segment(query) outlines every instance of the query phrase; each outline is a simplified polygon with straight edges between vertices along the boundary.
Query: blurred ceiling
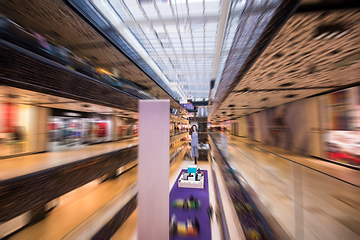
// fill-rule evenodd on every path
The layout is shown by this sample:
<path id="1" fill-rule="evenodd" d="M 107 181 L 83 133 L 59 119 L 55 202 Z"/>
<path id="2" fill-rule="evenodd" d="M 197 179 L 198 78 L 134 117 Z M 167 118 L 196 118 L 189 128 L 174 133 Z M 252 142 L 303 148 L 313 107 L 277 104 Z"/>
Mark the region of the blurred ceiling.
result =
<path id="1" fill-rule="evenodd" d="M 167 92 L 142 71 L 130 60 L 111 44 L 101 35 L 75 13 L 61 0 L 41 0 L 33 1 L 11 0 L 0 1 L 0 13 L 27 29 L 32 29 L 40 34 L 56 45 L 61 45 L 67 48 L 73 52 L 78 56 L 90 62 L 96 67 L 101 67 L 112 73 L 115 68 L 120 76 L 127 79 L 141 86 L 148 92 L 154 96 L 161 99 L 170 99 L 170 103 L 173 108 L 185 111 L 180 104 L 173 99 Z"/>
<path id="2" fill-rule="evenodd" d="M 233 87 L 228 87 L 220 102 L 213 107 L 209 120 L 220 121 L 231 119 L 296 100 L 322 93 L 336 90 L 360 84 L 360 8 L 351 9 L 346 8 L 334 11 L 335 5 L 327 5 L 327 10 L 318 11 L 321 7 L 314 8 L 302 5 L 294 15 L 290 18 L 251 68 L 243 75 L 237 76 L 236 83 Z"/>
<path id="3" fill-rule="evenodd" d="M 228 22 L 231 22 L 231 26 L 236 26 L 236 31 L 232 33 L 234 40 L 229 51 L 220 52 L 218 64 L 225 59 L 220 56 L 227 56 L 223 71 L 215 70 L 218 80 L 215 85 L 216 93 L 213 99 L 210 120 L 226 120 L 324 92 L 332 91 L 359 83 L 359 64 L 360 22 L 360 1 L 340 0 L 306 0 L 298 7 L 299 1 L 265 1 L 246 0 L 233 2 L 245 4 L 240 15 L 230 15 Z M 154 82 L 150 75 L 141 69 L 124 51 L 108 41 L 106 36 L 92 27 L 80 17 L 61 0 L 39 0 L 35 1 L 3 0 L 0 4 L 0 12 L 26 28 L 35 30 L 54 43 L 65 46 L 80 57 L 91 62 L 96 66 L 104 68 L 109 71 L 117 70 L 119 75 L 149 89 L 148 92 L 159 98 L 170 98 L 172 107 L 179 109 L 180 105 L 170 96 L 171 90 Z M 188 55 L 198 57 L 195 51 L 195 37 L 190 35 L 186 40 L 191 43 L 190 53 L 181 48 L 181 54 L 167 53 L 168 44 L 161 44 L 162 35 L 153 27 L 152 34 L 157 34 L 157 44 L 162 53 L 153 55 L 153 60 L 162 60 L 159 64 L 166 67 L 162 71 L 169 76 L 171 82 L 181 82 L 181 75 L 175 71 L 176 64 L 168 67 L 163 61 L 172 57 L 179 59 Z M 182 87 L 186 94 L 186 87 L 190 95 L 195 94 L 197 83 L 200 89 L 208 87 L 208 80 L 201 82 L 187 80 Z M 198 55 L 202 58 L 204 70 L 198 68 L 192 77 L 198 78 L 200 72 L 209 75 L 205 55 Z M 129 28 L 134 25 L 144 39 L 142 22 L 128 21 Z M 206 34 L 200 37 L 204 42 L 201 46 L 206 52 L 207 42 Z M 206 31 L 203 16 L 199 20 L 202 31 Z M 185 76 L 190 69 L 191 61 L 183 71 Z M 228 48 L 229 41 L 225 41 L 221 48 Z M 133 1 L 139 6 L 144 0 Z M 120 0 L 119 4 L 126 3 L 130 1 Z M 169 31 L 166 26 L 162 28 L 164 32 Z M 181 35 L 181 27 L 175 31 Z M 171 39 L 169 35 L 165 39 L 170 43 Z M 256 7 L 255 2 L 259 3 L 262 7 Z M 189 3 L 193 0 L 178 1 Z M 175 78 L 170 77 L 174 73 Z"/>
<path id="4" fill-rule="evenodd" d="M 121 40 L 126 41 L 131 47 L 124 46 L 123 50 L 132 58 L 142 58 L 137 60 L 141 66 L 154 80 L 166 83 L 171 89 L 174 97 L 186 103 L 187 99 L 195 99 L 208 100 L 209 94 L 210 82 L 213 78 L 218 83 L 238 25 L 239 19 L 243 13 L 246 6 L 245 1 L 217 0 L 173 0 L 165 1 L 159 0 L 155 1 L 141 0 L 137 1 L 131 0 L 111 0 L 107 1 L 97 0 L 68 0 L 80 13 L 114 42 L 121 46 Z M 252 3 L 252 8 L 260 8 L 267 4 L 274 6 L 281 0 L 273 0 L 269 1 L 247 1 Z"/>

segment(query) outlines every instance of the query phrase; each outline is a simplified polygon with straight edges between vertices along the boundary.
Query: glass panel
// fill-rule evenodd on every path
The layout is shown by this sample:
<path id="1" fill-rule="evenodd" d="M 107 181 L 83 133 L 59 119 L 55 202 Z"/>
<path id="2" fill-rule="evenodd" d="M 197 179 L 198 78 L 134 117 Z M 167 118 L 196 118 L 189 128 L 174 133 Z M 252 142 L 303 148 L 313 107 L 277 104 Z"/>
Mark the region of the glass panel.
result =
<path id="1" fill-rule="evenodd" d="M 328 175 L 318 170 L 296 163 L 291 160 L 264 150 L 254 142 L 236 137 L 228 137 L 219 133 L 211 133 L 214 142 L 219 147 L 236 176 L 240 179 L 245 189 L 252 192 L 251 195 L 260 203 L 257 207 L 266 219 L 271 228 L 276 231 L 281 226 L 282 230 L 277 232 L 279 239 L 359 239 L 360 229 L 356 226 L 360 225 L 360 210 L 357 206 L 360 193 L 360 187 Z"/>

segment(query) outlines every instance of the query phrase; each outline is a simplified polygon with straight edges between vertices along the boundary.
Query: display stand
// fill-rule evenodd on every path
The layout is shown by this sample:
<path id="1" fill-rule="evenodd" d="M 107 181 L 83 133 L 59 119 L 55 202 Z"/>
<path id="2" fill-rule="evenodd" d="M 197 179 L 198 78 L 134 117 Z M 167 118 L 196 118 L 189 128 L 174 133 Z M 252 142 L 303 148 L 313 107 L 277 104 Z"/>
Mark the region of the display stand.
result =
<path id="1" fill-rule="evenodd" d="M 197 165 L 189 165 L 188 167 L 188 171 L 186 172 L 182 172 L 182 173 L 178 180 L 178 187 L 185 188 L 198 188 L 203 189 L 204 187 L 204 175 L 201 171 L 199 172 L 198 173 Z"/>
<path id="2" fill-rule="evenodd" d="M 195 181 L 195 179 L 185 180 L 184 179 L 184 175 L 187 173 L 182 173 L 182 174 L 179 179 L 178 184 L 179 187 L 184 188 L 198 188 L 203 189 L 204 187 L 204 178 L 202 174 L 200 181 Z"/>

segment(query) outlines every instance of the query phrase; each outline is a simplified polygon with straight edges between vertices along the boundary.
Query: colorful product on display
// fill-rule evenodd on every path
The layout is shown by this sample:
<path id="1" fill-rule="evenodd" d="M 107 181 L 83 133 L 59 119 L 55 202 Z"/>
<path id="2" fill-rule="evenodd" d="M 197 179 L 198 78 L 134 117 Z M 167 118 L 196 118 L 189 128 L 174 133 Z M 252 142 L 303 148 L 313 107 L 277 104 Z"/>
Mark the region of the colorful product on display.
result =
<path id="1" fill-rule="evenodd" d="M 200 225 L 198 220 L 195 215 L 193 222 L 190 217 L 188 218 L 186 222 L 178 222 L 176 218 L 175 214 L 173 214 L 170 221 L 170 225 L 169 227 L 170 231 L 170 235 L 173 236 L 177 235 L 183 237 L 197 237 L 200 230 Z"/>
<path id="2" fill-rule="evenodd" d="M 172 203 L 172 207 L 175 208 L 192 209 L 199 209 L 201 207 L 201 203 L 198 199 L 193 197 L 193 195 L 191 195 L 189 201 L 186 197 L 183 199 L 175 199 Z"/>
<path id="3" fill-rule="evenodd" d="M 97 133 L 97 137 L 106 137 L 107 135 L 107 130 L 106 132 L 107 127 L 107 123 L 102 122 L 98 122 L 97 125 L 98 126 Z"/>

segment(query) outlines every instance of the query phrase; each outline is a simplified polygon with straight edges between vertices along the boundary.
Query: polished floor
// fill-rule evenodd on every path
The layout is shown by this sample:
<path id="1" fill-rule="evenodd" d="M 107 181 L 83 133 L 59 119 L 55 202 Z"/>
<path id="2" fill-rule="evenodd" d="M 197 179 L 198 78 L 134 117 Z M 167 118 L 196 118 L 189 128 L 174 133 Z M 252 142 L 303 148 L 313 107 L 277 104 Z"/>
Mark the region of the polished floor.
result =
<path id="1" fill-rule="evenodd" d="M 84 146 L 80 148 L 68 149 L 61 151 L 49 152 L 36 154 L 32 154 L 23 156 L 5 159 L 0 159 L 0 181 L 35 172 L 69 163 L 75 161 L 88 158 L 94 156 L 100 155 L 109 152 L 114 151 L 133 146 L 138 144 L 138 138 L 131 138 L 133 139 L 123 140 L 116 142 L 98 144 L 94 145 Z"/>
<path id="2" fill-rule="evenodd" d="M 227 143 L 225 147 L 222 145 L 219 137 L 218 145 L 226 154 L 229 163 L 252 195 L 257 199 L 258 206 L 272 227 L 278 234 L 281 239 L 360 239 L 360 172 L 349 168 L 292 153 L 278 148 L 266 146 L 243 138 L 226 136 Z"/>
<path id="3" fill-rule="evenodd" d="M 59 200 L 59 205 L 52 211 L 48 215 L 45 219 L 36 224 L 21 231 L 10 238 L 12 240 L 25 240 L 50 240 L 61 239 L 104 206 L 110 201 L 127 188 L 136 182 L 137 178 L 137 168 L 135 167 L 114 180 L 109 181 L 99 184 L 99 181 L 94 181 L 63 196 Z"/>

